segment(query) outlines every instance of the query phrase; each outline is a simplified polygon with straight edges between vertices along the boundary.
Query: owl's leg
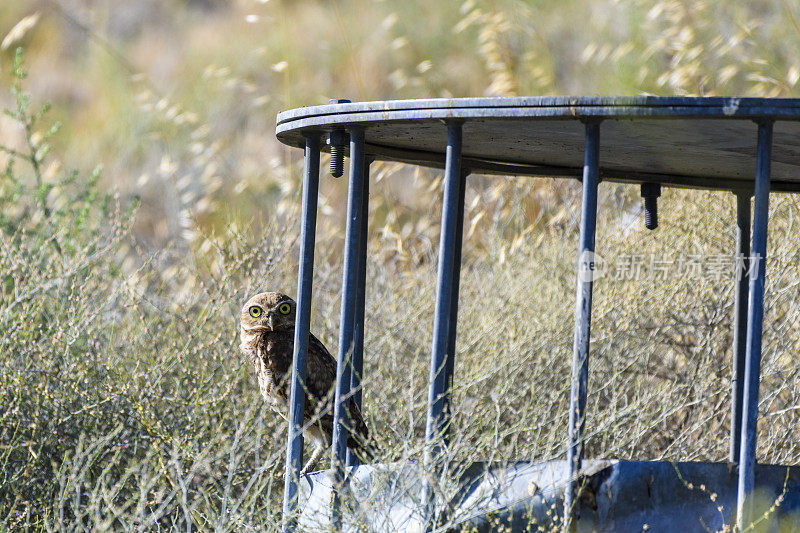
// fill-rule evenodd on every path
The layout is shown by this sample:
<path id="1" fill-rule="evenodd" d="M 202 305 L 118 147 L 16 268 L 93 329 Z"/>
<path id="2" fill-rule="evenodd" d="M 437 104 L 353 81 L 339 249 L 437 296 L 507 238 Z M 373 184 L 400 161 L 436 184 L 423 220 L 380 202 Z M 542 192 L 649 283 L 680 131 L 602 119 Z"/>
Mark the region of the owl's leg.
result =
<path id="1" fill-rule="evenodd" d="M 315 440 L 314 441 L 314 450 L 312 454 L 299 473 L 299 477 L 301 477 L 308 473 L 323 453 L 327 447 L 323 444 L 325 443 Z M 282 479 L 284 476 L 283 470 L 279 473 L 275 473 L 275 479 Z"/>
<path id="2" fill-rule="evenodd" d="M 318 424 L 314 424 L 307 429 L 305 433 L 309 441 L 313 442 L 314 450 L 302 470 L 300 475 L 305 475 L 321 457 L 325 450 L 329 448 L 329 443 L 325 433 Z"/>
<path id="3" fill-rule="evenodd" d="M 305 465 L 300 472 L 300 477 L 306 474 L 321 456 L 325 450 L 325 447 L 319 445 L 319 443 L 315 443 L 314 451 Z"/>

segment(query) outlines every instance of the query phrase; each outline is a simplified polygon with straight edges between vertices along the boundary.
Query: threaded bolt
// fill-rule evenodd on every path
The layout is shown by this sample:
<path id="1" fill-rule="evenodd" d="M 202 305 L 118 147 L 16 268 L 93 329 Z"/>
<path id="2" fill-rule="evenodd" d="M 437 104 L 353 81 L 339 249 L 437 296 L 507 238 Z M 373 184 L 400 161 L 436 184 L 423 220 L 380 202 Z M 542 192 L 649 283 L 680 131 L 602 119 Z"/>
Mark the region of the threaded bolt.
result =
<path id="1" fill-rule="evenodd" d="M 643 183 L 641 187 L 641 194 L 643 201 L 645 220 L 645 227 L 650 230 L 656 229 L 658 225 L 658 216 L 657 203 L 661 193 L 661 188 L 659 183 Z"/>
<path id="2" fill-rule="evenodd" d="M 347 135 L 345 131 L 340 129 L 335 129 L 328 136 L 328 143 L 330 147 L 330 174 L 336 178 L 343 176 L 344 164 L 344 148 L 347 141 Z M 344 99 L 330 99 L 329 104 L 335 104 L 350 103 L 350 100 Z"/>
<path id="3" fill-rule="evenodd" d="M 330 149 L 330 174 L 336 178 L 343 176 L 344 164 L 344 145 L 331 144 Z"/>

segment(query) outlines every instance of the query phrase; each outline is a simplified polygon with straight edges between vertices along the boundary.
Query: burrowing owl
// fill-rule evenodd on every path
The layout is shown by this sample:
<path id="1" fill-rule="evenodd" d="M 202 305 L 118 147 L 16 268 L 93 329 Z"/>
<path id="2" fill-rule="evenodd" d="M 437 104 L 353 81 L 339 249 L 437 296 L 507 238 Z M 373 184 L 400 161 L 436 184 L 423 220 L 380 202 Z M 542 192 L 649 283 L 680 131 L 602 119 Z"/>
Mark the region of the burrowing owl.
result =
<path id="1" fill-rule="evenodd" d="M 271 407 L 284 419 L 288 420 L 291 370 L 292 364 L 296 306 L 294 300 L 283 294 L 275 292 L 264 292 L 256 295 L 249 299 L 241 310 L 240 348 L 254 366 L 261 394 Z M 314 443 L 315 451 L 303 469 L 303 474 L 330 445 L 333 425 L 333 394 L 336 376 L 336 362 L 322 343 L 313 334 L 309 334 L 306 381 L 306 395 L 304 417 L 304 435 Z M 366 457 L 371 456 L 371 450 L 367 443 L 368 431 L 358 407 L 351 400 L 350 407 L 351 432 L 347 446 Z"/>

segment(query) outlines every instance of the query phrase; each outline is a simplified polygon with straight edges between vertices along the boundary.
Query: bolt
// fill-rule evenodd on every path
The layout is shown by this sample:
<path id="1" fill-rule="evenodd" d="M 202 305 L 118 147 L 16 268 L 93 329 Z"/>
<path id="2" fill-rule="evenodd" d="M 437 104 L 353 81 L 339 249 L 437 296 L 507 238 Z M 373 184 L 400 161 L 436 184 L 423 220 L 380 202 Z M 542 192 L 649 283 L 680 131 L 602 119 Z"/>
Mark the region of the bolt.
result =
<path id="1" fill-rule="evenodd" d="M 344 162 L 344 147 L 347 142 L 347 135 L 345 131 L 341 129 L 334 129 L 328 136 L 327 141 L 330 147 L 330 174 L 336 178 L 343 176 Z M 350 103 L 350 100 L 344 99 L 331 99 L 328 104 L 337 104 Z"/>
<path id="2" fill-rule="evenodd" d="M 643 183 L 641 186 L 641 195 L 643 199 L 645 219 L 645 227 L 650 230 L 656 229 L 658 225 L 658 219 L 657 200 L 660 196 L 661 192 L 661 188 L 659 183 Z"/>
<path id="3" fill-rule="evenodd" d="M 336 178 L 343 176 L 344 162 L 344 151 L 345 145 L 348 141 L 348 135 L 343 129 L 336 129 L 329 133 L 327 141 L 330 147 L 330 174 Z"/>

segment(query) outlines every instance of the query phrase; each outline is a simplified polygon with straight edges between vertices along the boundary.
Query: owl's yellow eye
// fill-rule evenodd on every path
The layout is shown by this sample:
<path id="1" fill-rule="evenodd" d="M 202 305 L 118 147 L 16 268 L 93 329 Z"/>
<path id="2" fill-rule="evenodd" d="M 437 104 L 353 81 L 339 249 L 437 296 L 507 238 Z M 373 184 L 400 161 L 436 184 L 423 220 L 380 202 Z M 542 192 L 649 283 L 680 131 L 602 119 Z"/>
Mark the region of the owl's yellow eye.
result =
<path id="1" fill-rule="evenodd" d="M 259 317 L 262 313 L 262 309 L 258 306 L 253 306 L 249 308 L 249 312 L 250 316 L 255 318 Z"/>
<path id="2" fill-rule="evenodd" d="M 289 303 L 284 303 L 280 305 L 278 309 L 280 313 L 284 315 L 288 315 L 291 311 L 291 307 Z"/>

